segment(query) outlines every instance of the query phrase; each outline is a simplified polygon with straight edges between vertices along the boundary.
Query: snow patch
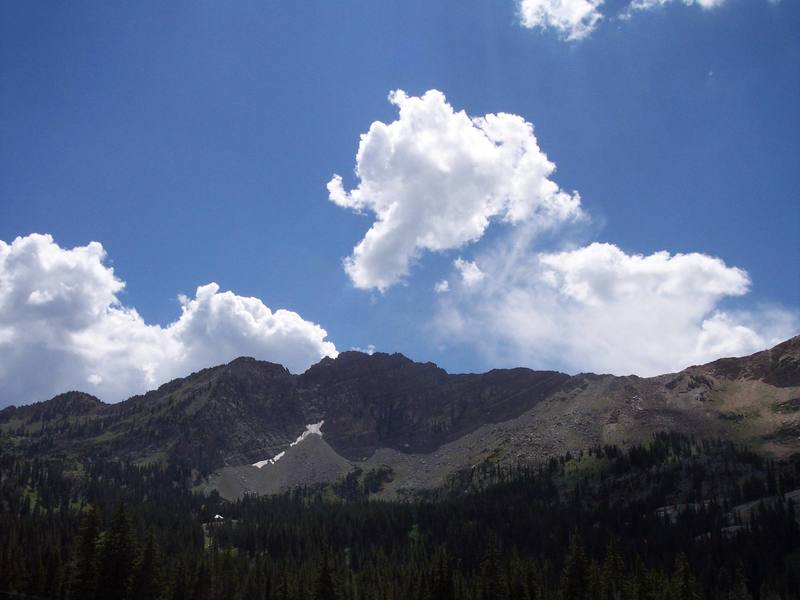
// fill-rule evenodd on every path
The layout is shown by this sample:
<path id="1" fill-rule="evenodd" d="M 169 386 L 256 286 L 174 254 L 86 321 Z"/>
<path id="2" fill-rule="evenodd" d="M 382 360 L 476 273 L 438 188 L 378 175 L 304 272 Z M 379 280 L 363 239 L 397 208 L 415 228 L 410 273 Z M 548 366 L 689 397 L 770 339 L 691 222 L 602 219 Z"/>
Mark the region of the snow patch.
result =
<path id="1" fill-rule="evenodd" d="M 319 422 L 307 425 L 305 430 L 295 441 L 291 443 L 289 447 L 292 447 L 297 445 L 311 435 L 317 435 L 321 437 L 323 436 L 321 429 L 324 423 L 324 419 Z M 283 457 L 284 457 L 287 451 L 282 451 L 271 458 L 254 463 L 251 465 L 260 469 L 264 466 L 274 464 Z"/>

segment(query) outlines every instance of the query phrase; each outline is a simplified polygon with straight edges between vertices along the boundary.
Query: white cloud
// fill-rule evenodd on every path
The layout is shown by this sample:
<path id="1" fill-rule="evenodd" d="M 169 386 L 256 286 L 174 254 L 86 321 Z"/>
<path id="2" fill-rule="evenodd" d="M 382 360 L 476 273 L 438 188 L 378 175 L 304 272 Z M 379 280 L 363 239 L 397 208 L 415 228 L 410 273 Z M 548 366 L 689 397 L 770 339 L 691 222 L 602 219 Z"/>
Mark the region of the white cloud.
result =
<path id="1" fill-rule="evenodd" d="M 453 262 L 454 266 L 460 273 L 463 285 L 469 288 L 476 286 L 478 284 L 484 279 L 485 275 L 474 261 L 466 261 L 459 257 Z"/>
<path id="2" fill-rule="evenodd" d="M 648 256 L 627 254 L 614 245 L 605 243 L 594 243 L 586 247 L 571 251 L 540 255 L 539 262 L 545 268 L 550 285 L 566 297 L 588 306 L 607 306 L 619 302 L 636 302 L 644 299 L 663 301 L 669 303 L 691 299 L 690 306 L 699 314 L 705 314 L 722 297 L 728 295 L 741 295 L 747 292 L 750 282 L 746 273 L 738 268 L 726 266 L 722 260 L 698 253 L 670 255 L 666 250 Z"/>
<path id="3" fill-rule="evenodd" d="M 366 348 L 364 348 L 357 346 L 351 348 L 351 350 L 359 352 L 364 353 L 371 356 L 375 353 L 376 349 L 375 344 L 368 344 Z"/>
<path id="4" fill-rule="evenodd" d="M 445 293 L 449 291 L 449 281 L 445 279 L 437 282 L 434 286 L 434 291 L 437 293 Z"/>
<path id="5" fill-rule="evenodd" d="M 580 40 L 590 35 L 606 17 L 602 12 L 603 0 L 519 0 L 518 5 L 520 23 L 527 28 L 553 29 L 557 31 L 564 40 L 571 41 Z M 609 18 L 629 19 L 638 11 L 644 11 L 671 4 L 681 4 L 687 6 L 696 5 L 707 11 L 721 6 L 728 0 L 631 0 L 627 7 Z M 781 0 L 769 0 L 774 3 Z"/>
<path id="6" fill-rule="evenodd" d="M 407 96 L 401 89 L 389 94 L 389 101 L 400 109 L 398 119 L 390 123 L 374 122 L 367 133 L 362 135 L 356 158 L 357 187 L 347 193 L 340 176 L 335 175 L 327 185 L 330 200 L 342 207 L 374 213 L 376 220 L 343 264 L 355 287 L 382 291 L 406 277 L 413 262 L 422 252 L 455 249 L 480 239 L 493 219 L 513 223 L 532 220 L 542 228 L 577 218 L 581 213 L 579 195 L 563 192 L 550 178 L 556 167 L 539 148 L 532 125 L 519 116 L 503 113 L 471 118 L 463 111 L 455 111 L 440 91 L 430 90 L 420 97 Z"/>
<path id="7" fill-rule="evenodd" d="M 633 11 L 640 10 L 647 10 L 666 5 L 678 2 L 687 6 L 697 5 L 706 10 L 718 7 L 725 3 L 726 0 L 632 0 L 627 11 L 623 16 L 629 16 Z"/>
<path id="8" fill-rule="evenodd" d="M 135 309 L 121 305 L 117 295 L 125 285 L 104 262 L 107 254 L 98 242 L 71 249 L 60 248 L 49 235 L 34 234 L 16 239 L 10 244 L 0 241 L 0 406 L 44 399 L 68 389 L 85 389 L 107 401 L 116 401 L 187 373 L 245 355 L 280 363 L 297 372 L 326 355 L 336 355 L 336 349 L 323 328 L 302 318 L 296 313 L 284 310 L 272 311 L 259 300 L 221 291 L 215 282 L 198 288 L 194 298 L 181 297 L 182 315 L 169 326 L 147 325 Z"/>
<path id="9" fill-rule="evenodd" d="M 556 29 L 562 37 L 569 41 L 579 40 L 587 36 L 592 32 L 603 17 L 599 10 L 604 0 L 520 0 L 519 5 L 520 23 L 527 28 Z"/>
<path id="10" fill-rule="evenodd" d="M 485 278 L 478 292 L 452 294 L 441 300 L 438 324 L 445 338 L 469 340 L 489 353 L 492 362 L 573 371 L 587 370 L 625 374 L 652 375 L 676 370 L 727 355 L 744 355 L 772 345 L 797 333 L 800 322 L 797 315 L 786 310 L 761 308 L 749 311 L 724 311 L 720 305 L 725 298 L 746 295 L 751 281 L 743 270 L 726 265 L 722 260 L 698 253 L 671 255 L 664 251 L 647 256 L 627 254 L 614 245 L 597 243 L 566 252 L 540 254 L 530 251 L 519 253 L 519 247 L 507 240 L 504 245 L 480 258 Z"/>

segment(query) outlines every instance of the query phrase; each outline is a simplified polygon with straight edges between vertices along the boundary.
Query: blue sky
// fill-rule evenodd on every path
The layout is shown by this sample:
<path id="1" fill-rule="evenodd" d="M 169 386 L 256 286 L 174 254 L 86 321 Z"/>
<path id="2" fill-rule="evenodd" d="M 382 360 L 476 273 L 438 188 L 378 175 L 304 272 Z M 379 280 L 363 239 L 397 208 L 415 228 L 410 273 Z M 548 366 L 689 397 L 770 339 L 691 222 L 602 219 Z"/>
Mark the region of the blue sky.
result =
<path id="1" fill-rule="evenodd" d="M 1 404 L 42 399 L 60 386 L 80 387 L 110 400 L 241 352 L 301 368 L 324 353 L 371 346 L 464 372 L 506 366 L 653 374 L 723 355 L 751 351 L 797 333 L 800 302 L 800 167 L 800 4 L 787 0 L 727 0 L 710 7 L 669 0 L 622 17 L 627 3 L 569 0 L 603 15 L 588 31 L 554 27 L 552 19 L 523 26 L 524 7 L 513 0 L 405 2 L 321 2 L 79 3 L 4 2 L 0 22 L 0 234 L 6 258 L 0 273 L 0 355 Z M 508 203 L 490 209 L 483 230 L 411 249 L 407 269 L 383 288 L 355 282 L 342 265 L 377 219 L 372 196 L 357 211 L 329 200 L 328 182 L 339 173 L 346 192 L 365 182 L 354 173 L 360 138 L 376 120 L 388 125 L 401 117 L 387 95 L 398 88 L 415 100 L 437 89 L 445 106 L 473 117 L 505 112 L 533 125 L 536 147 L 528 154 L 556 165 L 544 177 L 569 197 L 580 194 L 579 216 L 512 219 Z M 384 173 L 370 185 L 409 210 L 409 236 L 437 215 L 435 205 L 460 207 L 459 185 L 482 165 L 467 161 L 468 174 L 432 181 L 405 177 L 402 190 L 389 189 L 397 173 Z M 234 293 L 229 308 L 211 308 L 219 322 L 192 322 L 206 337 L 180 338 L 170 356 L 154 355 L 138 342 L 177 321 L 199 288 L 211 282 Z M 262 328 L 236 337 L 242 311 L 262 310 L 238 298 L 258 298 L 267 308 L 295 311 L 303 322 L 280 340 Z M 137 312 L 136 332 L 91 322 L 109 308 Z M 106 255 L 89 251 L 55 269 L 46 261 L 94 241 L 101 243 Z M 58 375 L 31 393 L 24 372 L 36 381 L 43 367 Z M 102 364 L 137 372 L 113 386 Z M 37 267 L 15 268 L 14 253 L 35 255 Z M 215 330 L 229 337 L 223 353 L 212 353 Z M 111 266 L 124 289 L 96 269 Z M 481 274 L 471 283 L 455 261 Z M 504 181 L 503 157 L 488 159 Z M 528 0 L 529 8 L 548 8 L 547 0 Z M 433 287 L 445 280 L 449 290 L 438 294 Z M 99 289 L 97 304 L 81 304 Z M 486 194 L 503 195 L 493 182 Z M 387 266 L 376 256 L 370 269 Z M 288 351 L 299 335 L 301 350 Z"/>

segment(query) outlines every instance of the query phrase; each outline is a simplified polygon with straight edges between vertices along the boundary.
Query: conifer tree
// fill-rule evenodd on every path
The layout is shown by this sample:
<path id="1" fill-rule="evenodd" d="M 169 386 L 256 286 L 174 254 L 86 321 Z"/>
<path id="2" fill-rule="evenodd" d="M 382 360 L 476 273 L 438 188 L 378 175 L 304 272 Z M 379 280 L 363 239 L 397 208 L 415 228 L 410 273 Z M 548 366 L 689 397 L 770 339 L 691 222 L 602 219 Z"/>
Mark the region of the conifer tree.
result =
<path id="1" fill-rule="evenodd" d="M 682 553 L 678 555 L 671 585 L 673 598 L 676 600 L 692 600 L 700 597 L 697 587 L 697 583 L 692 573 L 685 555 Z"/>
<path id="2" fill-rule="evenodd" d="M 102 537 L 99 565 L 98 582 L 95 597 L 99 600 L 104 600 L 110 598 L 126 599 L 130 586 L 137 554 L 130 517 L 124 504 L 120 504 L 113 517 L 110 527 Z"/>
<path id="3" fill-rule="evenodd" d="M 314 600 L 337 600 L 338 596 L 332 573 L 330 567 L 327 552 L 323 557 L 318 573 L 314 582 L 313 591 L 313 596 Z"/>
<path id="4" fill-rule="evenodd" d="M 571 537 L 570 544 L 564 568 L 562 572 L 561 583 L 561 598 L 564 600 L 583 600 L 588 597 L 588 563 L 585 554 L 582 541 L 578 533 L 574 532 Z"/>
<path id="5" fill-rule="evenodd" d="M 62 597 L 63 586 L 64 582 L 64 566 L 61 557 L 60 548 L 57 546 L 52 546 L 46 551 L 44 588 L 42 592 L 45 597 L 52 598 Z"/>
<path id="6" fill-rule="evenodd" d="M 213 582 L 211 570 L 206 560 L 203 560 L 200 567 L 194 587 L 194 592 L 192 596 L 192 600 L 211 600 L 214 598 L 213 589 Z"/>
<path id="7" fill-rule="evenodd" d="M 738 568 L 732 582 L 728 595 L 728 600 L 752 600 L 752 597 L 749 592 L 746 584 L 746 580 L 742 569 Z"/>
<path id="8" fill-rule="evenodd" d="M 96 509 L 91 505 L 81 521 L 75 553 L 72 563 L 68 589 L 68 598 L 78 600 L 94 598 L 97 581 L 97 544 L 100 531 L 100 521 Z"/>
<path id="9" fill-rule="evenodd" d="M 187 576 L 186 567 L 182 561 L 178 566 L 174 578 L 174 583 L 171 598 L 171 600 L 186 600 L 190 597 L 188 580 Z"/>
<path id="10" fill-rule="evenodd" d="M 453 577 L 451 565 L 445 548 L 441 547 L 437 551 L 434 557 L 429 594 L 431 600 L 452 600 L 454 596 Z"/>
<path id="11" fill-rule="evenodd" d="M 156 540 L 154 528 L 149 528 L 143 551 L 135 569 L 129 599 L 134 600 L 160 600 L 163 593 L 162 559 L 160 549 Z"/>
<path id="12" fill-rule="evenodd" d="M 602 568 L 600 584 L 600 597 L 604 600 L 619 600 L 622 596 L 622 586 L 624 574 L 624 563 L 617 550 L 616 545 L 612 539 L 607 546 Z"/>
<path id="13" fill-rule="evenodd" d="M 500 553 L 497 538 L 494 532 L 490 532 L 487 539 L 485 554 L 481 567 L 481 600 L 501 600 L 505 598 L 504 591 L 502 587 L 500 568 Z"/>

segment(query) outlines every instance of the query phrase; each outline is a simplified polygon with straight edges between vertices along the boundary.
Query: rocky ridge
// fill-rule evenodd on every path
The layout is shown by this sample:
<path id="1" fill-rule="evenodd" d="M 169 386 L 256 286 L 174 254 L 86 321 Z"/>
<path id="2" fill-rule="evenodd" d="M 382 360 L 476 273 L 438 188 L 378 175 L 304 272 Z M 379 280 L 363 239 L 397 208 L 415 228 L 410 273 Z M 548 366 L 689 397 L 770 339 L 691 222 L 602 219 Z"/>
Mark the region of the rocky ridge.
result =
<path id="1" fill-rule="evenodd" d="M 9 449 L 68 457 L 100 456 L 137 461 L 178 461 L 209 477 L 204 484 L 232 497 L 248 492 L 274 492 L 294 485 L 334 480 L 355 469 L 392 472 L 384 493 L 394 495 L 441 484 L 456 471 L 487 461 L 503 463 L 543 460 L 552 455 L 608 443 L 626 445 L 648 439 L 655 431 L 670 430 L 700 437 L 725 437 L 779 457 L 800 451 L 800 336 L 767 350 L 744 358 L 727 358 L 671 374 L 648 378 L 509 369 L 479 374 L 450 374 L 431 363 L 416 363 L 399 354 L 345 352 L 335 359 L 326 358 L 298 376 L 281 366 L 245 357 L 172 381 L 151 392 L 111 406 L 88 395 L 70 391 L 46 402 L 0 411 L 0 439 Z M 325 421 L 321 433 L 292 446 L 309 424 Z M 281 459 L 260 469 L 251 465 L 283 453 Z"/>

